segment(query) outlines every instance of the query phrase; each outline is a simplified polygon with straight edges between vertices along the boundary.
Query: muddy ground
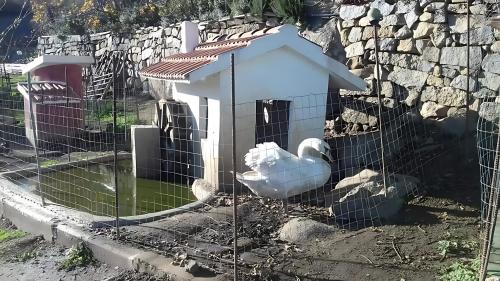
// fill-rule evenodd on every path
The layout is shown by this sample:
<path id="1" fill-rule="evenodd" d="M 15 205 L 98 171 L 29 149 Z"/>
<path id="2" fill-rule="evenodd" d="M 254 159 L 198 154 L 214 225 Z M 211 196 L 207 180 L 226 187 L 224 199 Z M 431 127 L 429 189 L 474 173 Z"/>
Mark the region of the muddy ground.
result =
<path id="1" fill-rule="evenodd" d="M 68 249 L 59 245 L 46 241 L 40 236 L 24 233 L 21 237 L 0 242 L 0 280 L 19 281 L 47 280 L 50 281 L 72 281 L 76 280 L 81 281 L 154 281 L 167 280 L 169 279 L 157 277 L 147 274 L 133 272 L 124 270 L 118 267 L 113 267 L 96 261 L 92 264 L 69 271 L 60 268 L 63 261 L 66 257 L 66 253 Z M 11 224 L 8 220 L 1 219 L 0 226 L 0 230 L 16 230 L 15 226 Z"/>
<path id="2" fill-rule="evenodd" d="M 476 258 L 479 250 L 480 203 L 479 170 L 476 160 L 466 160 L 462 152 L 445 151 L 426 163 L 423 170 L 424 184 L 416 196 L 410 199 L 395 218 L 379 225 L 357 229 L 344 229 L 330 222 L 334 231 L 328 231 L 296 243 L 282 241 L 279 237 L 280 228 L 288 221 L 295 217 L 307 217 L 322 221 L 327 209 L 289 203 L 290 215 L 286 216 L 280 203 L 242 195 L 238 213 L 242 222 L 237 229 L 240 236 L 238 243 L 240 251 L 239 259 L 241 280 L 438 280 L 441 272 L 454 262 L 466 262 Z M 179 215 L 155 222 L 122 228 L 121 242 L 158 252 L 177 259 L 179 266 L 183 266 L 190 260 L 194 260 L 208 272 L 214 275 L 231 274 L 232 248 L 232 200 L 228 197 L 220 197 L 215 203 L 200 210 Z M 100 229 L 96 233 L 112 236 L 109 230 Z M 442 243 L 450 244 L 443 253 Z"/>

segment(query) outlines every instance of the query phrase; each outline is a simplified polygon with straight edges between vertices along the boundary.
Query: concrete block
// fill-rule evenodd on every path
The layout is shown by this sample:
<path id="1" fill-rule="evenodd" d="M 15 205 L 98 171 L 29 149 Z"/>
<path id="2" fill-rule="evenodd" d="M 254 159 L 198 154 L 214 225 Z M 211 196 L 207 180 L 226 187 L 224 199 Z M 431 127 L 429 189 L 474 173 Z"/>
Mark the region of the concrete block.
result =
<path id="1" fill-rule="evenodd" d="M 133 173 L 136 178 L 159 179 L 161 172 L 161 162 L 160 139 L 160 130 L 157 126 L 147 125 L 135 125 L 131 127 L 132 160 L 133 162 Z"/>

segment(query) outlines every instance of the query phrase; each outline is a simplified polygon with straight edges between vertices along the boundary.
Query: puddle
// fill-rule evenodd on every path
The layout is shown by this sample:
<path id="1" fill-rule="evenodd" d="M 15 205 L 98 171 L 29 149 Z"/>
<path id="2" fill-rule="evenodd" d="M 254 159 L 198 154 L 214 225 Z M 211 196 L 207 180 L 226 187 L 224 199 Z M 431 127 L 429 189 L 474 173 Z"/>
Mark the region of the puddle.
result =
<path id="1" fill-rule="evenodd" d="M 97 215 L 115 216 L 115 195 L 113 184 L 114 176 L 112 163 L 102 163 L 79 168 L 72 168 L 61 171 L 43 174 L 41 180 L 41 187 L 47 199 L 55 203 Z M 132 163 L 130 159 L 118 161 L 119 216 L 129 216 L 157 212 L 174 208 L 196 201 L 189 187 L 181 184 L 135 178 L 132 174 Z M 21 179 L 14 181 L 17 185 L 36 193 L 36 178 Z"/>

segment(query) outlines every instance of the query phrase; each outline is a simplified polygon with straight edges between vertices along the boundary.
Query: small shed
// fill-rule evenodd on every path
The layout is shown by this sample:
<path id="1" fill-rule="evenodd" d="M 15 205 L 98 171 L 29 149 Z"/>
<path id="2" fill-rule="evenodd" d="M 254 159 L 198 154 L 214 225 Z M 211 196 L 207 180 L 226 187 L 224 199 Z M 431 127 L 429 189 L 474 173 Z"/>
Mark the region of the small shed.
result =
<path id="1" fill-rule="evenodd" d="M 150 88 L 156 90 L 154 95 L 159 99 L 173 99 L 187 104 L 192 121 L 191 176 L 195 178 L 203 178 L 221 190 L 231 185 L 231 174 L 233 170 L 231 162 L 231 70 L 230 55 L 234 52 L 235 60 L 236 125 L 238 171 L 245 170 L 243 158 L 250 148 L 265 141 L 274 141 L 284 148 L 295 154 L 299 144 L 303 139 L 311 137 L 323 138 L 329 82 L 336 88 L 360 91 L 366 89 L 366 83 L 361 79 L 350 72 L 347 67 L 324 54 L 321 47 L 300 36 L 297 27 L 288 25 L 249 32 L 217 37 L 210 41 L 199 44 L 198 26 L 189 22 L 183 22 L 181 31 L 183 40 L 180 53 L 166 58 L 160 62 L 140 70 L 140 75 L 149 80 Z M 313 98 L 315 105 L 310 105 Z"/>
<path id="2" fill-rule="evenodd" d="M 21 72 L 28 75 L 28 82 L 23 82 L 18 84 L 17 88 L 24 98 L 24 105 L 26 136 L 31 143 L 35 146 L 35 139 L 33 127 L 33 123 L 36 129 L 38 140 L 38 145 L 44 147 L 48 147 L 51 142 L 58 141 L 63 138 L 71 138 L 82 131 L 84 127 L 84 122 L 83 109 L 84 111 L 83 94 L 82 68 L 93 63 L 94 59 L 89 56 L 68 56 L 42 55 L 26 65 Z M 32 123 L 32 115 L 35 119 Z"/>

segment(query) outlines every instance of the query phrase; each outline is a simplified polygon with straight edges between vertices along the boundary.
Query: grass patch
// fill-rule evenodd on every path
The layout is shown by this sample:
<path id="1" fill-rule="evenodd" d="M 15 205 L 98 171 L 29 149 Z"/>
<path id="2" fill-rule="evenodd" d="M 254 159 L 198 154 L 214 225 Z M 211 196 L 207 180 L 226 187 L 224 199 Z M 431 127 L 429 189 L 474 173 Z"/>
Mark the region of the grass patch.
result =
<path id="1" fill-rule="evenodd" d="M 8 241 L 14 239 L 20 238 L 25 236 L 28 234 L 23 231 L 15 229 L 0 229 L 0 243 Z"/>
<path id="2" fill-rule="evenodd" d="M 89 247 L 83 242 L 79 242 L 79 243 L 71 247 L 68 251 L 65 258 L 60 265 L 59 268 L 68 271 L 75 269 L 77 267 L 84 267 L 91 264 L 95 263 L 95 258 L 94 260 L 93 254 Z"/>
<path id="3" fill-rule="evenodd" d="M 441 240 L 437 242 L 437 249 L 442 257 L 444 258 L 451 254 L 452 255 L 466 255 L 472 253 L 478 249 L 479 245 L 477 241 L 455 240 Z"/>
<path id="4" fill-rule="evenodd" d="M 54 165 L 59 163 L 59 161 L 54 159 L 49 159 L 51 160 L 46 160 L 40 163 L 40 166 L 44 168 Z"/>
<path id="5" fill-rule="evenodd" d="M 480 260 L 481 259 L 477 258 L 471 261 L 456 262 L 452 264 L 447 268 L 442 271 L 440 276 L 438 277 L 439 281 L 475 281 L 479 279 Z"/>

